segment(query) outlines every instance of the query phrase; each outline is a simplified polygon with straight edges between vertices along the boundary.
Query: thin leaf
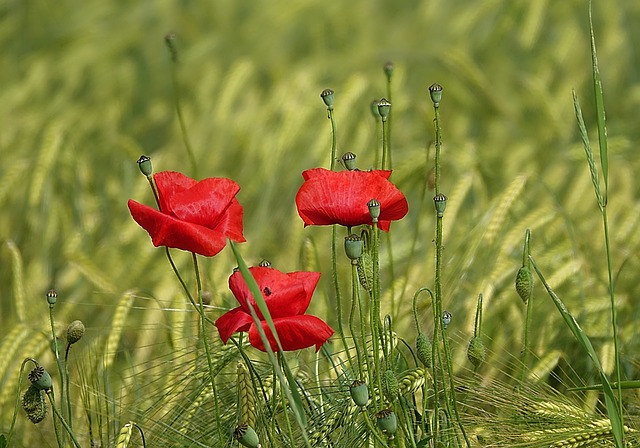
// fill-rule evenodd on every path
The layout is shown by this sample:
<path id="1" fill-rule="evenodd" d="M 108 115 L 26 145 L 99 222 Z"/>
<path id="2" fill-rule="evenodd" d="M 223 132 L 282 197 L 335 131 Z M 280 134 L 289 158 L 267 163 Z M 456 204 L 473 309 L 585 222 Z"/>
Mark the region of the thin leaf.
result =
<path id="1" fill-rule="evenodd" d="M 586 354 L 592 361 L 598 370 L 600 374 L 607 411 L 611 422 L 612 432 L 617 448 L 623 448 L 623 423 L 619 408 L 610 383 L 601 365 L 597 355 L 588 337 L 562 301 L 550 287 L 536 264 L 532 256 L 528 256 L 537 274 L 567 325 L 574 335 Z"/>
<path id="2" fill-rule="evenodd" d="M 576 92 L 573 89 L 573 99 L 575 112 L 579 130 L 583 143 L 583 145 L 587 159 L 592 182 L 594 187 L 599 208 L 602 210 L 605 204 L 601 192 L 597 167 L 594 160 L 593 153 L 584 121 L 582 112 Z"/>
<path id="3" fill-rule="evenodd" d="M 620 382 L 620 389 L 640 389 L 640 380 L 629 380 Z M 598 390 L 604 389 L 602 384 L 595 384 L 593 385 L 589 385 L 578 387 L 569 388 L 566 390 L 571 391 Z M 619 383 L 611 383 L 612 388 L 617 388 Z"/>
<path id="4" fill-rule="evenodd" d="M 590 1 L 589 8 L 589 20 L 590 26 L 591 48 L 593 79 L 595 101 L 600 151 L 600 160 L 604 182 L 604 206 L 607 202 L 608 180 L 608 160 L 607 137 L 604 102 L 603 92 L 597 58 L 594 32 L 593 27 L 591 5 Z"/>

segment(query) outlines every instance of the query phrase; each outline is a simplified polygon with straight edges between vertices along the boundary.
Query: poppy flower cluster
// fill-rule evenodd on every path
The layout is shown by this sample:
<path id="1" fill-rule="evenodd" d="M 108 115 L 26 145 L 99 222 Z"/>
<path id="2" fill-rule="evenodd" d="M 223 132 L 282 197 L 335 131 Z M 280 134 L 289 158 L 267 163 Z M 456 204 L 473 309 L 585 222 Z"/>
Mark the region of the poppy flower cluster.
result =
<path id="1" fill-rule="evenodd" d="M 372 199 L 376 199 L 380 204 L 380 214 L 377 224 L 381 230 L 389 231 L 391 221 L 398 220 L 404 217 L 408 211 L 408 205 L 406 199 L 400 190 L 388 180 L 391 174 L 390 170 L 372 170 L 368 171 L 348 170 L 337 172 L 321 168 L 305 170 L 302 174 L 304 181 L 296 196 L 296 203 L 299 215 L 306 225 L 325 225 L 338 224 L 349 227 L 373 223 L 367 204 Z"/>
<path id="2" fill-rule="evenodd" d="M 178 172 L 167 171 L 155 174 L 154 178 L 157 189 L 160 210 L 129 200 L 128 207 L 135 221 L 149 233 L 155 246 L 164 246 L 176 248 L 206 256 L 214 256 L 225 247 L 227 238 L 239 242 L 244 242 L 242 218 L 244 210 L 235 197 L 240 189 L 239 185 L 230 179 L 222 178 L 208 178 L 198 182 Z"/>
<path id="3" fill-rule="evenodd" d="M 333 329 L 318 317 L 305 314 L 320 276 L 319 272 L 298 272 L 284 273 L 272 267 L 257 266 L 249 269 L 255 279 L 263 296 L 271 316 L 283 350 L 290 351 L 315 346 L 316 352 L 334 333 Z M 257 327 L 252 318 L 249 303 L 257 315 L 273 351 L 278 351 L 277 343 L 240 272 L 234 272 L 229 279 L 229 287 L 240 305 L 218 318 L 215 323 L 221 338 L 225 344 L 235 332 L 248 332 L 250 344 L 265 352 L 265 348 Z"/>

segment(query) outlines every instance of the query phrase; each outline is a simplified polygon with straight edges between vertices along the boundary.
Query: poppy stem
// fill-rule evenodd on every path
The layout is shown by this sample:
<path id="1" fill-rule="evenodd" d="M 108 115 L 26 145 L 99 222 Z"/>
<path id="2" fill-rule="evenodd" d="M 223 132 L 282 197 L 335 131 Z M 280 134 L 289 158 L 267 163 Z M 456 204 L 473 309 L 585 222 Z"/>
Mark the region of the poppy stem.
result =
<path id="1" fill-rule="evenodd" d="M 360 294 L 360 286 L 357 269 L 357 260 L 352 260 L 352 297 L 351 312 L 349 321 L 350 325 L 350 331 L 354 340 L 354 344 L 356 349 L 358 361 L 358 370 L 361 381 L 364 378 L 363 369 L 365 362 L 367 363 L 367 373 L 372 372 L 368 366 L 367 357 L 362 355 L 362 348 L 366 353 L 365 332 L 365 323 L 366 317 L 363 313 L 363 309 Z M 356 312 L 356 304 L 358 305 L 360 320 L 360 339 L 356 340 L 357 335 L 354 324 L 354 320 Z"/>
<path id="2" fill-rule="evenodd" d="M 373 285 L 371 294 L 370 317 L 370 323 L 373 348 L 373 358 L 375 367 L 377 384 L 379 393 L 377 398 L 382 403 L 383 399 L 382 394 L 382 384 L 380 364 L 380 344 L 382 336 L 381 332 L 380 309 L 380 290 L 379 267 L 379 230 L 377 226 L 377 219 L 374 219 L 372 230 L 372 248 L 373 270 Z"/>
<path id="3" fill-rule="evenodd" d="M 349 347 L 347 343 L 342 320 L 342 298 L 338 276 L 337 267 L 337 225 L 332 225 L 332 241 L 331 252 L 332 272 L 332 276 L 336 297 L 338 331 L 346 354 L 349 360 L 349 364 L 353 369 L 353 362 L 351 359 L 349 352 Z"/>
<path id="4" fill-rule="evenodd" d="M 328 116 L 330 120 L 332 132 L 332 140 L 331 153 L 330 168 L 333 172 L 335 169 L 337 158 L 337 142 L 336 129 L 336 125 L 334 117 L 333 108 L 328 109 Z"/>

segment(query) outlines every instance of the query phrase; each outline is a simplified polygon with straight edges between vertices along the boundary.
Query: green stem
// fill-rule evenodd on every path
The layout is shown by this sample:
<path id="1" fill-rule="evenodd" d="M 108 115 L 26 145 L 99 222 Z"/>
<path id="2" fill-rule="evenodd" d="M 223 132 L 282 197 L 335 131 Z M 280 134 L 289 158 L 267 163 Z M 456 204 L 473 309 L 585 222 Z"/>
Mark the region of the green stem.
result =
<path id="1" fill-rule="evenodd" d="M 357 269 L 357 260 L 352 260 L 352 299 L 349 323 L 350 331 L 353 339 L 357 354 L 359 378 L 362 380 L 364 376 L 363 372 L 363 368 L 366 356 L 363 358 L 362 349 L 366 352 L 364 326 L 365 317 L 362 312 L 362 307 L 360 295 L 360 287 Z M 360 338 L 357 338 L 355 328 L 354 320 L 356 312 L 356 304 L 358 305 L 360 314 L 361 330 Z"/>
<path id="2" fill-rule="evenodd" d="M 64 395 L 65 387 L 65 377 L 59 354 L 56 332 L 55 327 L 55 321 L 53 312 L 54 304 L 49 304 L 49 315 L 52 334 L 53 340 L 53 346 L 56 363 L 60 378 L 61 395 L 64 401 L 65 393 Z"/>
<path id="3" fill-rule="evenodd" d="M 172 82 L 174 90 L 174 100 L 182 137 L 184 144 L 194 177 L 198 178 L 198 166 L 195 158 L 190 140 L 188 134 L 182 110 L 180 90 L 177 75 L 177 61 L 174 60 L 171 70 Z"/>
<path id="4" fill-rule="evenodd" d="M 377 226 L 377 220 L 374 220 L 372 228 L 372 248 L 373 270 L 373 283 L 371 296 L 370 315 L 370 323 L 373 347 L 373 355 L 379 392 L 378 397 L 382 403 L 382 385 L 380 363 L 380 344 L 382 341 L 382 325 L 380 319 L 380 290 L 379 267 L 379 230 Z M 381 347 L 385 352 L 385 346 Z M 384 357 L 386 360 L 386 353 Z"/>
<path id="5" fill-rule="evenodd" d="M 332 108 L 328 110 L 328 116 L 330 120 L 332 132 L 332 138 L 331 155 L 330 166 L 331 172 L 335 170 L 337 159 L 337 144 L 336 127 L 333 110 Z"/>
<path id="6" fill-rule="evenodd" d="M 67 411 L 69 423 L 69 425 L 73 430 L 72 417 L 72 412 L 70 398 L 70 390 L 69 371 L 68 358 L 71 345 L 67 343 L 65 354 L 64 366 L 65 370 L 64 380 L 65 382 L 65 389 L 66 394 L 65 399 L 67 407 Z"/>
<path id="7" fill-rule="evenodd" d="M 380 436 L 379 431 L 373 424 L 367 412 L 363 410 L 362 414 L 364 417 L 365 422 L 369 430 L 369 431 L 376 441 L 381 444 L 382 447 L 386 447 L 388 448 L 388 446 L 385 440 Z"/>
<path id="8" fill-rule="evenodd" d="M 53 389 L 49 389 L 49 391 L 47 391 L 47 395 L 51 404 L 53 411 L 55 415 L 60 421 L 67 432 L 71 438 L 76 448 L 80 448 L 80 445 L 75 436 L 72 430 L 68 424 L 58 410 L 55 403 Z M 60 443 L 59 439 L 57 443 Z M 56 420 L 54 417 L 54 421 Z"/>

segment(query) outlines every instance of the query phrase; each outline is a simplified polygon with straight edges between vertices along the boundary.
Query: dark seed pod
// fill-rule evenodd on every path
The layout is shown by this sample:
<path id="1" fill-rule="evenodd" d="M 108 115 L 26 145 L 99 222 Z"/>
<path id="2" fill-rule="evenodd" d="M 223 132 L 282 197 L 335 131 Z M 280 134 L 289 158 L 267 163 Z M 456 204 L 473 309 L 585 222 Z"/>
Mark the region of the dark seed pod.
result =
<path id="1" fill-rule="evenodd" d="M 516 290 L 522 301 L 526 304 L 532 295 L 533 287 L 533 278 L 532 274 L 530 270 L 527 266 L 522 266 L 518 271 L 516 276 L 515 285 Z"/>
<path id="2" fill-rule="evenodd" d="M 40 422 L 45 418 L 47 411 L 46 401 L 44 395 L 40 389 L 33 385 L 31 385 L 24 394 L 22 400 L 22 406 L 26 413 L 29 420 L 36 424 Z"/>
<path id="3" fill-rule="evenodd" d="M 486 347 L 480 338 L 481 337 L 473 337 L 470 341 L 467 350 L 467 356 L 469 360 L 475 367 L 479 367 L 486 359 Z"/>
<path id="4" fill-rule="evenodd" d="M 48 391 L 52 386 L 52 381 L 51 377 L 47 371 L 41 366 L 37 366 L 28 374 L 28 378 L 33 386 L 40 390 Z"/>

